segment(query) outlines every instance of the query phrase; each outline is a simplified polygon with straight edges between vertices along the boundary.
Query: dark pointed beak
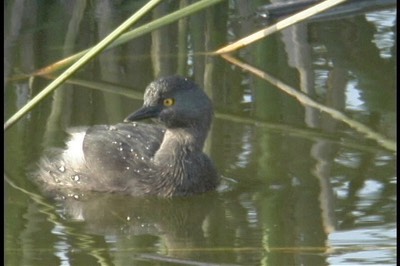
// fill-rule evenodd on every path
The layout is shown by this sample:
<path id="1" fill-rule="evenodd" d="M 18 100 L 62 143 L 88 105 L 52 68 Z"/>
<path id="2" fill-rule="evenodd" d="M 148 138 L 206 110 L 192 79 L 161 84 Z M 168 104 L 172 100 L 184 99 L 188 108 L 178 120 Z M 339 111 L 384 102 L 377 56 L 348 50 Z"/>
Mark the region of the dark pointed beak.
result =
<path id="1" fill-rule="evenodd" d="M 160 106 L 143 106 L 143 107 L 131 114 L 123 120 L 126 122 L 136 121 L 148 118 L 154 118 L 158 116 L 162 109 Z"/>

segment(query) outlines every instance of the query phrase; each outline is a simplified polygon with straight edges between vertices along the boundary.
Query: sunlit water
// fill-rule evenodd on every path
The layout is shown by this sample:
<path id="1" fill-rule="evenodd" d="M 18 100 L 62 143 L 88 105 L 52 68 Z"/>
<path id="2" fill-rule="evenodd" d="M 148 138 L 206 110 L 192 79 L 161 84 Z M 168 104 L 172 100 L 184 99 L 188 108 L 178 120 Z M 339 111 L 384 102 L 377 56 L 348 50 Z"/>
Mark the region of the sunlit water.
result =
<path id="1" fill-rule="evenodd" d="M 186 31 L 174 24 L 155 33 L 145 35 L 105 54 L 74 76 L 75 84 L 66 84 L 5 133 L 5 265 L 199 265 L 203 263 L 239 265 L 396 265 L 396 157 L 394 152 L 319 110 L 304 106 L 269 83 L 220 58 L 195 54 L 182 58 L 189 51 L 210 51 L 257 30 L 267 23 L 252 15 L 257 8 L 252 1 L 228 1 L 188 19 Z M 188 76 L 205 89 L 215 104 L 215 117 L 205 150 L 214 161 L 223 179 L 223 183 L 217 192 L 194 197 L 173 199 L 137 198 L 111 194 L 82 193 L 56 199 L 47 196 L 30 180 L 30 174 L 47 148 L 63 146 L 66 139 L 66 129 L 70 127 L 117 123 L 142 104 L 140 99 L 101 90 L 116 85 L 123 89 L 142 91 L 154 77 L 176 73 Z M 394 139 L 396 134 L 396 105 L 394 28 L 397 10 L 390 8 L 337 19 L 298 24 L 241 50 L 236 57 L 305 93 L 318 102 L 342 112 L 389 139 Z M 21 6 L 17 0 L 5 3 L 5 79 L 5 120 L 48 84 L 47 79 L 9 80 L 21 73 L 27 73 L 52 63 L 72 53 L 91 46 L 138 8 L 139 3 L 103 1 L 80 6 L 83 2 L 58 2 L 50 4 L 32 0 Z M 176 2 L 155 10 L 157 16 L 176 10 Z M 78 81 L 93 82 L 94 91 Z M 142 23 L 154 18 L 146 16 Z"/>

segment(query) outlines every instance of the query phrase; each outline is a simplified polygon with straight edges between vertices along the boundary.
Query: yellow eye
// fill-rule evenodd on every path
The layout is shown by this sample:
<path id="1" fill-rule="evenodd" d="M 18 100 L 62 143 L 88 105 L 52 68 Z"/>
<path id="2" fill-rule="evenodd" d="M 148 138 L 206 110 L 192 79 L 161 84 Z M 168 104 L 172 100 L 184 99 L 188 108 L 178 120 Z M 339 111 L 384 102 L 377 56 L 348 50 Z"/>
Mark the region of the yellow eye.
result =
<path id="1" fill-rule="evenodd" d="M 167 98 L 163 100 L 163 101 L 164 106 L 168 106 L 167 107 L 171 106 L 175 104 L 175 99 L 171 98 Z"/>

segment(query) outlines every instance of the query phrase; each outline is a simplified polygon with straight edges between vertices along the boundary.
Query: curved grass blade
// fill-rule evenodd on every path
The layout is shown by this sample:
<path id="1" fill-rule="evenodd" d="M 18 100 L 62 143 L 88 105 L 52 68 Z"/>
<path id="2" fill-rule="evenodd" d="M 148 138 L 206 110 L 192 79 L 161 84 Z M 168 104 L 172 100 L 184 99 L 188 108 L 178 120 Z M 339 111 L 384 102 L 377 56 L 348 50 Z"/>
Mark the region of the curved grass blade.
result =
<path id="1" fill-rule="evenodd" d="M 336 5 L 346 1 L 347 0 L 326 0 L 321 3 L 317 4 L 294 15 L 280 21 L 275 24 L 239 40 L 233 43 L 221 48 L 211 54 L 221 54 L 233 52 L 265 37 L 303 20 L 321 12 Z"/>
<path id="2" fill-rule="evenodd" d="M 202 10 L 210 6 L 219 3 L 225 0 L 203 0 L 182 8 L 172 13 L 155 20 L 137 28 L 133 30 L 123 34 L 116 40 L 110 45 L 105 49 L 107 50 L 117 46 L 125 43 L 135 38 L 143 35 L 163 26 L 167 25 L 192 14 Z M 45 75 L 64 68 L 70 64 L 77 60 L 91 48 L 82 51 L 61 60 L 53 64 L 38 70 L 32 74 L 36 76 L 41 75 Z"/>
<path id="3" fill-rule="evenodd" d="M 25 114 L 31 110 L 34 106 L 47 96 L 80 68 L 84 65 L 88 63 L 91 59 L 97 55 L 121 35 L 124 31 L 130 27 L 136 22 L 144 15 L 163 0 L 151 0 L 144 6 L 118 27 L 105 38 L 96 45 L 86 53 L 75 63 L 69 68 L 65 71 L 56 79 L 52 82 L 44 89 L 39 93 L 29 102 L 25 105 L 16 113 L 12 117 L 8 119 L 4 125 L 4 131 L 16 122 Z"/>
<path id="4" fill-rule="evenodd" d="M 296 98 L 301 104 L 309 106 L 317 109 L 330 115 L 334 118 L 347 124 L 352 128 L 365 135 L 366 137 L 374 140 L 383 147 L 389 150 L 396 152 L 396 142 L 387 138 L 371 129 L 363 124 L 350 118 L 341 112 L 337 110 L 321 104 L 317 102 L 312 99 L 307 95 L 303 93 L 298 91 L 259 69 L 245 63 L 227 54 L 223 54 L 222 57 L 228 61 L 244 69 L 269 82 L 277 87 L 281 90 L 290 95 Z"/>

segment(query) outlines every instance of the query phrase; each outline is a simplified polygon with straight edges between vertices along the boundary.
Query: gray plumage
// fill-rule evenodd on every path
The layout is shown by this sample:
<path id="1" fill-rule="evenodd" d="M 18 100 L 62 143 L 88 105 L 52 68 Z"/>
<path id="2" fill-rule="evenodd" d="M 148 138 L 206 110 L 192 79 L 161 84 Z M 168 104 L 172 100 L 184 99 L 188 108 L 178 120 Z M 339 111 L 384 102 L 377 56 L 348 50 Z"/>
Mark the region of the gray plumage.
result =
<path id="1" fill-rule="evenodd" d="M 99 125 L 90 127 L 85 131 L 71 132 L 71 137 L 65 150 L 58 151 L 54 157 L 46 157 L 41 160 L 38 171 L 34 177 L 46 191 L 96 191 L 124 193 L 137 196 L 148 195 L 155 195 L 165 197 L 188 195 L 200 193 L 215 189 L 219 182 L 218 174 L 211 160 L 202 151 L 211 123 L 213 112 L 212 103 L 205 93 L 195 84 L 187 79 L 177 76 L 173 76 L 159 79 L 153 82 L 146 88 L 143 107 L 126 118 L 125 122 L 110 126 L 106 125 Z M 131 122 L 147 118 L 155 118 L 159 125 Z"/>

